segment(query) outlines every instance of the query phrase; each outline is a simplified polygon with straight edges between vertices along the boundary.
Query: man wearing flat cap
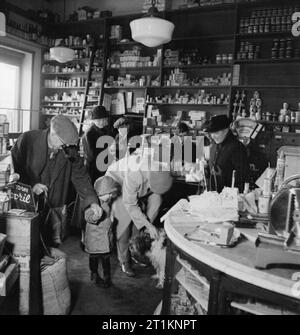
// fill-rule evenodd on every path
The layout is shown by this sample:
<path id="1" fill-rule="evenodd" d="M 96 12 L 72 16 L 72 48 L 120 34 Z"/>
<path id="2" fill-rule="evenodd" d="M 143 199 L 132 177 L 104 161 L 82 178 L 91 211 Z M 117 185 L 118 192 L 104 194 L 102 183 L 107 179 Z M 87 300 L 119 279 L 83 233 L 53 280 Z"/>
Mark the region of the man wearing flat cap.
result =
<path id="1" fill-rule="evenodd" d="M 100 137 L 105 136 L 112 136 L 108 126 L 108 113 L 104 106 L 96 106 L 92 111 L 91 115 L 91 119 L 92 123 L 90 127 L 85 133 L 82 138 L 82 142 L 84 154 L 85 162 L 88 172 L 93 183 L 95 182 L 95 180 L 104 175 L 105 171 L 98 169 L 96 164 L 97 156 L 106 148 L 97 147 L 97 142 Z"/>
<path id="2" fill-rule="evenodd" d="M 45 238 L 50 245 L 58 245 L 61 243 L 62 229 L 61 223 L 63 218 L 66 214 L 66 204 L 69 187 L 69 183 L 72 182 L 78 194 L 84 201 L 84 207 L 92 218 L 95 221 L 101 217 L 102 209 L 98 204 L 98 200 L 85 167 L 82 160 L 78 154 L 78 144 L 79 138 L 77 129 L 73 122 L 68 118 L 62 115 L 57 115 L 51 119 L 50 129 L 42 130 L 34 130 L 23 133 L 18 139 L 11 151 L 14 168 L 15 172 L 20 175 L 20 182 L 27 184 L 32 186 L 33 193 L 38 196 L 43 194 L 45 198 L 49 211 L 47 216 L 50 224 L 47 231 Z"/>
<path id="3" fill-rule="evenodd" d="M 232 179 L 234 182 L 234 186 L 238 188 L 240 192 L 243 192 L 245 182 L 248 182 L 249 176 L 249 164 L 245 147 L 233 134 L 229 128 L 230 126 L 230 121 L 227 115 L 218 115 L 212 117 L 207 125 L 205 130 L 209 133 L 212 140 L 209 163 L 210 190 L 222 191 L 223 187 L 232 187 Z M 233 171 L 235 171 L 235 175 L 233 179 Z"/>

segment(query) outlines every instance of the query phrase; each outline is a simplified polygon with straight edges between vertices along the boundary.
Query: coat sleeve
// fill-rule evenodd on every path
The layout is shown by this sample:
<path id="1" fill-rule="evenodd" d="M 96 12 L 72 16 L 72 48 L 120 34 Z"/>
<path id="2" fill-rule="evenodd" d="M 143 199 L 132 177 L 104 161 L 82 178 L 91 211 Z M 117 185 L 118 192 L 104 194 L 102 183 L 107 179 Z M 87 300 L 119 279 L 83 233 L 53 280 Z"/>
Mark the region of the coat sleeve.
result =
<path id="1" fill-rule="evenodd" d="M 71 180 L 77 192 L 84 202 L 84 209 L 93 203 L 97 203 L 98 205 L 98 199 L 92 184 L 86 168 L 83 163 L 83 159 L 79 157 L 72 164 Z"/>
<path id="2" fill-rule="evenodd" d="M 24 183 L 32 186 L 40 182 L 40 178 L 39 180 L 33 173 L 30 173 L 30 170 L 27 165 L 28 157 L 27 158 L 29 147 L 28 149 L 29 144 L 28 137 L 25 132 L 18 137 L 18 138 L 16 142 L 11 150 L 11 155 L 13 164 L 14 172 L 19 174 L 20 176 L 20 181 Z"/>
<path id="3" fill-rule="evenodd" d="M 130 217 L 135 225 L 139 230 L 150 223 L 146 216 L 142 211 L 138 203 L 138 195 L 139 187 L 141 184 L 141 175 L 139 171 L 134 172 L 130 172 L 126 174 L 123 185 L 123 201 L 124 205 L 127 210 Z"/>

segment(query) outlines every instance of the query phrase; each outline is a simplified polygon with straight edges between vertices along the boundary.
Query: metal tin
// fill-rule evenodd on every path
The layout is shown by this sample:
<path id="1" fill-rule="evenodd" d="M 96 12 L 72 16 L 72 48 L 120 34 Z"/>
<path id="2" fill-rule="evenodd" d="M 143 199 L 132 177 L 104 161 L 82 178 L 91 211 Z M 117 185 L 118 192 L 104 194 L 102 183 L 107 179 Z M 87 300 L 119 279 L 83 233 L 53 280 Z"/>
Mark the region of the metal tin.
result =
<path id="1" fill-rule="evenodd" d="M 269 196 L 260 196 L 258 202 L 258 209 L 260 214 L 268 214 L 269 210 L 270 198 Z"/>

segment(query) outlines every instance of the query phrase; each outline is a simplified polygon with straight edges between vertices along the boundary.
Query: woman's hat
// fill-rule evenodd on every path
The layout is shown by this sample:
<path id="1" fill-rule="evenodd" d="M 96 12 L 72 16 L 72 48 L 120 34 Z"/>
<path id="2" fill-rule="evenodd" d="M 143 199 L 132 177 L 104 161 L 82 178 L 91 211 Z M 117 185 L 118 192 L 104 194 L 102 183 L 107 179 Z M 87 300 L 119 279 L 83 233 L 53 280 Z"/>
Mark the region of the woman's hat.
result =
<path id="1" fill-rule="evenodd" d="M 118 128 L 124 127 L 130 124 L 130 121 L 127 119 L 123 117 L 120 118 L 114 122 L 113 127 L 116 129 L 120 129 Z"/>
<path id="2" fill-rule="evenodd" d="M 50 124 L 51 128 L 61 140 L 64 144 L 69 146 L 72 145 L 77 145 L 79 138 L 78 131 L 74 123 L 67 117 L 63 115 L 57 115 L 51 119 L 51 123 Z"/>
<path id="3" fill-rule="evenodd" d="M 229 128 L 231 122 L 227 116 L 228 115 L 218 115 L 211 117 L 211 118 L 206 127 L 205 131 L 212 133 L 225 129 Z"/>
<path id="4" fill-rule="evenodd" d="M 106 108 L 103 106 L 98 106 L 94 108 L 91 113 L 91 119 L 94 120 L 98 119 L 107 118 L 109 116 L 107 110 L 106 112 Z"/>
<path id="5" fill-rule="evenodd" d="M 112 178 L 108 176 L 102 176 L 97 179 L 94 184 L 94 188 L 98 196 L 102 196 L 106 194 L 111 193 L 115 191 L 118 191 L 120 187 L 118 183 Z"/>

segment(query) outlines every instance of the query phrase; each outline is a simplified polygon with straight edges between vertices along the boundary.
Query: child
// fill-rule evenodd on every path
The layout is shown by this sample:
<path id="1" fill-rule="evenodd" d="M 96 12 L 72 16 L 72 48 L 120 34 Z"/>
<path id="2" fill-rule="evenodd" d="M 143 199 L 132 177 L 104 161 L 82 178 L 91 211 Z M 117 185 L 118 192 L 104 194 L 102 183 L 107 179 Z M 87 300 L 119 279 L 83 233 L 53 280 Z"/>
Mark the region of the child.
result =
<path id="1" fill-rule="evenodd" d="M 89 266 L 91 273 L 91 280 L 95 281 L 98 286 L 106 288 L 111 285 L 110 264 L 111 239 L 112 235 L 111 224 L 112 226 L 111 215 L 111 207 L 112 201 L 119 195 L 119 185 L 110 176 L 104 176 L 99 178 L 95 181 L 94 188 L 100 201 L 100 204 L 103 210 L 103 214 L 100 220 L 96 222 L 86 216 L 87 220 L 85 238 L 85 251 L 89 253 Z M 99 276 L 98 269 L 98 262 L 101 261 L 103 273 L 103 279 Z"/>

